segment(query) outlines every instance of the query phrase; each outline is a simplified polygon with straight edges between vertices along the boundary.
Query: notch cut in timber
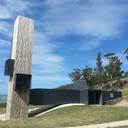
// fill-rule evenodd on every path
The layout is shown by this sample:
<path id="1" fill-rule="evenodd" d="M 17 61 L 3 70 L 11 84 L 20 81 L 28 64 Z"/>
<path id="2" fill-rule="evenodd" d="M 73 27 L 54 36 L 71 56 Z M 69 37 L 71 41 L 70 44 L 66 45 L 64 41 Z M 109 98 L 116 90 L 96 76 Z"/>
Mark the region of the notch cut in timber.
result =
<path id="1" fill-rule="evenodd" d="M 31 84 L 30 86 L 31 80 L 31 79 L 28 80 L 30 81 L 25 83 L 29 83 L 29 85 L 22 85 L 24 84 L 26 79 L 21 79 L 21 83 L 17 82 L 17 78 L 16 80 L 17 74 L 21 74 L 22 77 L 27 75 L 31 76 L 32 55 L 32 44 L 34 29 L 34 24 L 33 20 L 30 19 L 25 17 L 19 16 L 18 16 L 15 22 L 14 27 L 13 40 L 12 44 L 11 59 L 15 60 L 14 61 L 14 67 L 12 75 L 10 75 L 8 87 L 8 94 L 6 112 L 6 119 L 10 119 L 23 118 L 27 118 L 28 116 L 29 95 Z M 14 89 L 19 86 L 29 86 L 29 88 L 27 87 L 29 89 L 22 89 L 20 90 Z M 17 85 L 18 84 L 20 85 Z"/>

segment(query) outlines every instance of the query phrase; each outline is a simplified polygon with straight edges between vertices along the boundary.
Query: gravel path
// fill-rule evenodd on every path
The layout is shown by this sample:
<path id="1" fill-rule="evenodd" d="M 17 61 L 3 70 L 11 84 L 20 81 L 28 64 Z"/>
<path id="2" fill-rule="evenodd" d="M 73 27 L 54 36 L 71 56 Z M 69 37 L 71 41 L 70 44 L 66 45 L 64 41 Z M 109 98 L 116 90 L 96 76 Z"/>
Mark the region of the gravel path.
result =
<path id="1" fill-rule="evenodd" d="M 122 100 L 122 101 L 118 103 L 115 105 L 113 106 L 118 107 L 128 107 L 128 101 L 124 100 Z"/>
<path id="2" fill-rule="evenodd" d="M 128 126 L 128 120 L 123 120 L 125 121 L 119 121 L 107 123 L 102 124 L 90 125 L 83 126 L 73 127 L 65 127 L 68 128 L 111 128 L 123 126 Z"/>

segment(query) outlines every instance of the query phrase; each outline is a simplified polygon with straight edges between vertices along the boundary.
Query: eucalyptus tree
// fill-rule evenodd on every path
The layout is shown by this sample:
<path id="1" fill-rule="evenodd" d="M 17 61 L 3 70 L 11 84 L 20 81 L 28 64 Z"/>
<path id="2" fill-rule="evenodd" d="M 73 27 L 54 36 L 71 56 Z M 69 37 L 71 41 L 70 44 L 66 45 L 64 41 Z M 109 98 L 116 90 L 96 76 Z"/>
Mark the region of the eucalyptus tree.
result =
<path id="1" fill-rule="evenodd" d="M 74 81 L 81 79 L 81 70 L 77 68 L 75 68 L 75 70 L 74 68 L 72 72 L 68 74 L 71 80 Z"/>
<path id="2" fill-rule="evenodd" d="M 125 56 L 126 54 L 126 58 L 128 61 L 128 48 L 126 48 L 124 52 Z"/>
<path id="3" fill-rule="evenodd" d="M 88 84 L 89 85 L 93 84 L 91 83 L 92 77 L 92 70 L 93 72 L 92 68 L 91 68 L 87 66 L 83 69 L 82 70 L 82 79 L 86 80 Z"/>
<path id="4" fill-rule="evenodd" d="M 105 66 L 106 73 L 108 78 L 108 80 L 112 82 L 111 84 L 113 84 L 113 80 L 116 80 L 117 84 L 115 88 L 115 89 L 120 88 L 121 88 L 121 83 L 120 79 L 122 78 L 123 70 L 121 69 L 122 63 L 118 56 L 113 53 L 113 54 L 108 53 L 108 54 L 105 55 L 105 58 L 106 56 L 109 61 L 108 65 Z"/>

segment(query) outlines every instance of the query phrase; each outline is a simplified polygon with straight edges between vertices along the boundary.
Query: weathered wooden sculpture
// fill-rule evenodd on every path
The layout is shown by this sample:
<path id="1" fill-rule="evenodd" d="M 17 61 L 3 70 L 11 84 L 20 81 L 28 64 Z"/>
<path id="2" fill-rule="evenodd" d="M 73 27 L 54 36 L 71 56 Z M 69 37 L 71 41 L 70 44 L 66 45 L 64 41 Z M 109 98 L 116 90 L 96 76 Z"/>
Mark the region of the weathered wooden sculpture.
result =
<path id="1" fill-rule="evenodd" d="M 33 20 L 30 19 L 25 17 L 19 16 L 18 16 L 15 22 L 14 29 L 13 40 L 12 44 L 11 59 L 9 59 L 6 61 L 5 68 L 5 75 L 9 75 L 10 79 L 9 77 L 8 94 L 7 102 L 6 115 L 6 119 L 25 118 L 29 117 L 28 116 L 29 95 L 29 93 L 31 86 L 31 74 L 32 56 L 32 42 L 34 29 L 34 25 Z"/>

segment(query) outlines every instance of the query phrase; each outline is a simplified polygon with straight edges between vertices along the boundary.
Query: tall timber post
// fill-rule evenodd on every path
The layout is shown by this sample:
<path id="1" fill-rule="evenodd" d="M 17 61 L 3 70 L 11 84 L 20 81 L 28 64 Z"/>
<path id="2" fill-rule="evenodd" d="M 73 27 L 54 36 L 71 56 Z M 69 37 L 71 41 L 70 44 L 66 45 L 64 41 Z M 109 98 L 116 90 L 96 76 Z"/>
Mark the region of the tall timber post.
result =
<path id="1" fill-rule="evenodd" d="M 23 118 L 27 118 L 28 116 L 29 95 L 29 94 L 31 86 L 31 77 L 32 55 L 32 45 L 34 29 L 34 24 L 33 20 L 22 16 L 18 16 L 15 22 L 14 27 L 13 40 L 12 45 L 11 58 L 6 61 L 5 66 L 5 72 L 4 70 L 5 75 L 9 75 L 8 94 L 7 100 L 6 115 L 6 119 L 11 120 L 9 119 Z"/>

